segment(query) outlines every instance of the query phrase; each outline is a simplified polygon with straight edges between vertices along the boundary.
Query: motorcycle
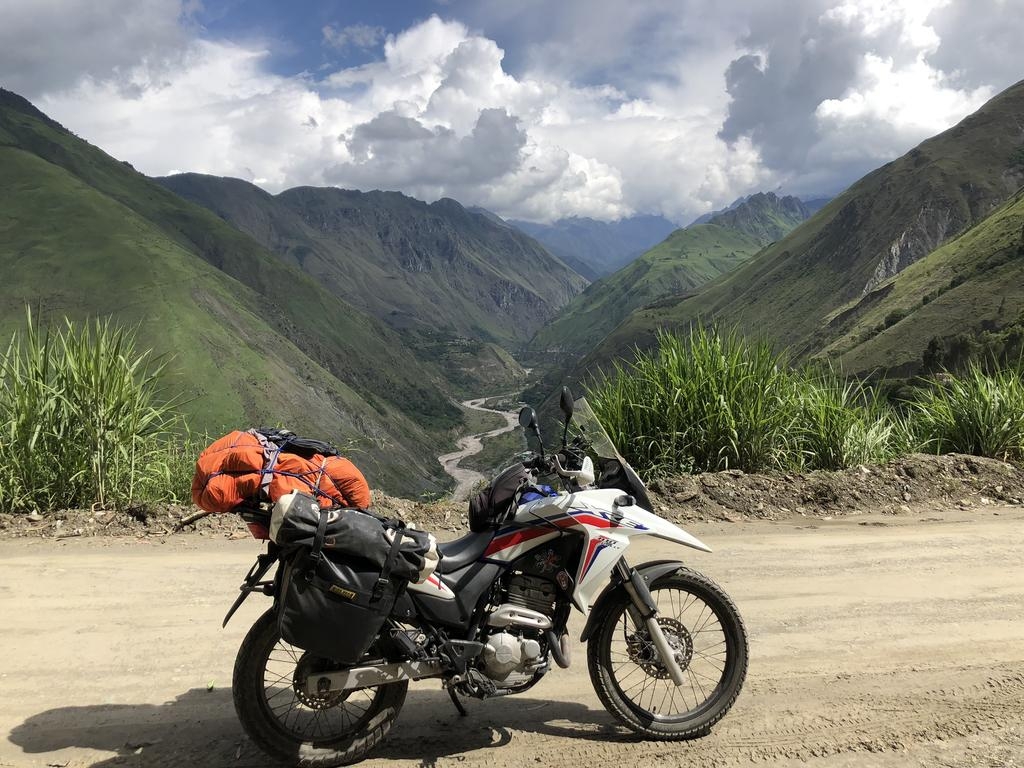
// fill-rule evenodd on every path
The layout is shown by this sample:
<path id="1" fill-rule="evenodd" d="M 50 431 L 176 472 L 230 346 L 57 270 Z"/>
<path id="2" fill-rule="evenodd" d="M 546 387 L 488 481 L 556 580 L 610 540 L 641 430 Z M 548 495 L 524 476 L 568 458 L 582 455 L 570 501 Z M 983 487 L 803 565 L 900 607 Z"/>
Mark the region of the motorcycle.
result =
<path id="1" fill-rule="evenodd" d="M 436 572 L 421 584 L 410 583 L 366 654 L 348 666 L 287 644 L 280 636 L 274 604 L 249 630 L 236 656 L 232 695 L 240 721 L 254 743 L 278 760 L 301 766 L 334 766 L 360 761 L 387 736 L 402 708 L 410 681 L 437 677 L 460 713 L 465 714 L 464 699 L 520 694 L 534 686 L 555 666 L 567 669 L 572 658 L 567 623 L 573 608 L 588 616 L 579 641 L 586 643 L 589 675 L 602 705 L 621 723 L 644 738 L 679 741 L 704 735 L 727 713 L 740 693 L 747 669 L 748 643 L 744 624 L 732 600 L 715 582 L 677 560 L 659 560 L 632 566 L 624 557 L 633 539 L 646 535 L 708 553 L 711 549 L 683 529 L 655 515 L 643 482 L 615 447 L 584 397 L 576 401 L 564 387 L 560 405 L 565 418 L 560 451 L 546 455 L 535 412 L 528 405 L 520 412 L 520 424 L 535 435 L 540 448 L 498 475 L 487 490 L 514 489 L 505 503 L 483 504 L 484 528 L 439 546 L 441 557 Z M 224 625 L 250 593 L 280 594 L 280 576 L 264 578 L 282 555 L 272 541 L 245 578 Z M 559 476 L 562 493 L 540 483 L 543 476 Z M 262 512 L 249 512 L 250 527 Z"/>

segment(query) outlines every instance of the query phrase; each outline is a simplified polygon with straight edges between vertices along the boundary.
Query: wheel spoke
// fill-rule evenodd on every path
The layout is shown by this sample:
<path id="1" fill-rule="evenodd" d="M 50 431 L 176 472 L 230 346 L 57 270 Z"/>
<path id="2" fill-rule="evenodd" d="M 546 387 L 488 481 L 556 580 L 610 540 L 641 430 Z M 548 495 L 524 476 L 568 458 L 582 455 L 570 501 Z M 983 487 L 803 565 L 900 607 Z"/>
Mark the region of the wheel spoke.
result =
<path id="1" fill-rule="evenodd" d="M 700 690 L 703 698 L 705 700 L 707 699 L 707 695 L 703 687 L 700 682 L 695 675 L 692 669 L 687 668 L 687 673 L 689 677 L 697 686 Z"/>
<path id="2" fill-rule="evenodd" d="M 658 609 L 657 620 L 683 672 L 684 683 L 677 687 L 670 679 L 665 663 L 649 635 L 646 626 L 637 626 L 626 604 L 621 608 L 610 634 L 605 634 L 604 668 L 611 676 L 614 690 L 636 711 L 658 720 L 685 720 L 705 711 L 721 694 L 732 652 L 719 602 L 678 584 L 689 577 L 681 577 L 669 586 L 653 587 L 651 591 Z"/>

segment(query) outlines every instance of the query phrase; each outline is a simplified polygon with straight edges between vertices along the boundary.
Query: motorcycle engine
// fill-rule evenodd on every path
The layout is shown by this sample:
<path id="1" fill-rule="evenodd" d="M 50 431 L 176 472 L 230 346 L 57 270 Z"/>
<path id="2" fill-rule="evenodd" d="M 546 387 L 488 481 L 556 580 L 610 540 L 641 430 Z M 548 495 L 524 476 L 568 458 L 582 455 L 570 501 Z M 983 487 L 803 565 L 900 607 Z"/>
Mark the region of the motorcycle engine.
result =
<path id="1" fill-rule="evenodd" d="M 545 670 L 548 663 L 547 641 L 544 636 L 545 631 L 551 628 L 555 604 L 555 587 L 551 582 L 522 574 L 516 574 L 509 579 L 504 602 L 492 610 L 488 619 L 489 632 L 484 640 L 485 646 L 483 653 L 484 673 L 500 688 L 512 688 L 531 682 L 537 673 Z"/>
<path id="2" fill-rule="evenodd" d="M 500 687 L 511 687 L 527 682 L 546 661 L 542 656 L 541 645 L 538 639 L 530 639 L 508 632 L 498 632 L 488 636 L 483 653 L 486 674 Z"/>

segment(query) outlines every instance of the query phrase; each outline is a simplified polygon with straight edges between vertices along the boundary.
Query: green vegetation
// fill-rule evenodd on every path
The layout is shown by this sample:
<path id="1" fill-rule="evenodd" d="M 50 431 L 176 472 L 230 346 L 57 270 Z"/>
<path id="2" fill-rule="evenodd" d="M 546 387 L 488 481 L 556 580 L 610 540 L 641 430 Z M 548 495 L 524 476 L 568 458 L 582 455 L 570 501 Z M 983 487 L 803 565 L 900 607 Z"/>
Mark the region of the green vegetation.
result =
<path id="1" fill-rule="evenodd" d="M 133 334 L 106 321 L 76 326 L 69 322 L 61 331 L 39 330 L 30 316 L 24 333 L 14 335 L 0 362 L 0 511 L 46 510 L 97 505 L 108 509 L 142 501 L 188 501 L 197 445 L 181 437 L 181 425 L 172 405 L 161 398 L 161 381 L 165 366 L 148 351 L 137 353 Z"/>
<path id="2" fill-rule="evenodd" d="M 968 369 L 973 363 L 991 371 L 1015 365 L 1019 365 L 1024 358 L 1024 322 L 1015 322 L 1000 330 L 983 330 L 979 333 L 963 332 L 950 337 L 933 337 L 924 353 L 922 363 L 925 372 L 935 372 L 946 370 L 961 372 Z"/>
<path id="3" fill-rule="evenodd" d="M 1004 460 L 1024 458 L 1024 379 L 1020 368 L 1008 368 L 992 373 L 986 373 L 980 365 L 972 364 L 963 376 L 950 376 L 944 384 L 923 392 L 917 400 L 908 405 L 918 438 L 925 449 L 935 453 L 953 452 L 987 456 Z"/>
<path id="4" fill-rule="evenodd" d="M 464 408 L 464 426 L 461 431 L 467 434 L 478 434 L 499 428 L 505 424 L 505 420 L 501 415 L 487 411 L 483 411 L 475 409 Z"/>
<path id="5" fill-rule="evenodd" d="M 716 216 L 704 223 L 677 230 L 660 243 L 617 272 L 594 283 L 567 305 L 553 322 L 540 331 L 530 345 L 537 350 L 558 348 L 578 357 L 584 354 L 634 310 L 692 292 L 723 274 L 730 272 L 752 257 L 764 246 L 791 231 L 807 218 L 809 211 L 794 197 L 780 199 L 772 193 L 760 193 L 735 208 Z"/>
<path id="6" fill-rule="evenodd" d="M 688 337 L 660 334 L 658 351 L 639 353 L 633 365 L 617 365 L 613 374 L 595 381 L 588 390 L 593 406 L 614 441 L 641 473 L 657 475 L 682 471 L 838 469 L 863 463 L 878 462 L 913 451 L 964 452 L 1004 459 L 1019 458 L 1024 450 L 1024 386 L 1019 369 L 988 374 L 975 365 L 963 379 L 947 373 L 944 380 L 922 389 L 898 411 L 857 380 L 845 381 L 833 371 L 807 367 L 795 369 L 766 342 L 750 342 L 735 332 L 725 335 L 698 327 Z"/>
<path id="7" fill-rule="evenodd" d="M 498 470 L 511 464 L 516 456 L 527 450 L 527 441 L 523 430 L 518 428 L 509 432 L 484 440 L 482 451 L 461 461 L 460 466 L 475 470 L 484 474 L 489 477 Z"/>
<path id="8" fill-rule="evenodd" d="M 759 250 L 762 245 L 752 237 L 712 224 L 702 224 L 686 229 L 678 230 L 623 269 L 591 285 L 568 305 L 552 323 L 539 332 L 531 344 L 536 349 L 559 348 L 580 354 L 609 333 L 633 310 L 664 298 L 690 292 L 718 276 L 735 268 Z"/>
<path id="9" fill-rule="evenodd" d="M 454 393 L 461 398 L 477 397 L 485 393 L 510 391 L 518 388 L 527 377 L 526 372 L 510 353 L 495 343 L 450 338 L 441 333 L 428 333 L 424 332 L 415 346 L 415 352 L 421 360 L 432 361 L 442 370 Z M 466 423 L 462 431 L 472 433 L 476 431 Z M 474 411 L 463 410 L 464 417 Z"/>
<path id="10" fill-rule="evenodd" d="M 636 346 L 654 347 L 659 329 L 685 329 L 697 322 L 713 320 L 748 334 L 769 333 L 774 343 L 802 359 L 818 354 L 839 361 L 843 370 L 860 373 L 877 366 L 902 375 L 915 373 L 929 338 L 977 326 L 976 315 L 992 316 L 1003 295 L 1009 295 L 1009 322 L 1017 318 L 1012 305 L 1024 303 L 1024 281 L 1012 259 L 981 274 L 971 272 L 974 263 L 997 253 L 1006 258 L 1018 252 L 1022 226 L 1016 214 L 1002 208 L 1001 223 L 992 229 L 982 224 L 1013 195 L 1023 179 L 1019 166 L 1010 167 L 1011 155 L 1021 149 L 1020 116 L 1024 110 L 1024 82 L 1005 90 L 964 121 L 859 180 L 804 224 L 733 271 L 709 283 L 696 294 L 637 309 L 594 349 L 581 368 L 595 370 Z M 957 257 L 959 274 L 944 267 L 951 251 L 931 265 L 932 276 L 921 262 L 959 233 L 961 245 L 974 244 Z M 886 319 L 896 309 L 911 313 L 886 329 Z M 922 270 L 903 288 L 904 275 L 919 265 Z M 937 299 L 934 293 L 944 285 L 946 291 Z"/>
<path id="11" fill-rule="evenodd" d="M 821 356 L 837 358 L 845 370 L 862 373 L 877 372 L 906 376 L 943 369 L 964 370 L 970 361 L 983 362 L 990 359 L 1012 362 L 1020 353 L 1020 329 L 1024 324 L 1024 194 L 1018 193 L 977 225 L 948 242 L 879 287 L 876 291 L 839 309 L 830 324 L 835 340 L 822 349 Z M 890 318 L 900 321 L 894 328 Z"/>
<path id="12" fill-rule="evenodd" d="M 713 216 L 709 219 L 710 223 L 750 236 L 764 246 L 782 238 L 811 216 L 813 212 L 799 199 L 792 196 L 779 197 L 772 192 L 760 192 L 745 199 L 741 204 Z"/>

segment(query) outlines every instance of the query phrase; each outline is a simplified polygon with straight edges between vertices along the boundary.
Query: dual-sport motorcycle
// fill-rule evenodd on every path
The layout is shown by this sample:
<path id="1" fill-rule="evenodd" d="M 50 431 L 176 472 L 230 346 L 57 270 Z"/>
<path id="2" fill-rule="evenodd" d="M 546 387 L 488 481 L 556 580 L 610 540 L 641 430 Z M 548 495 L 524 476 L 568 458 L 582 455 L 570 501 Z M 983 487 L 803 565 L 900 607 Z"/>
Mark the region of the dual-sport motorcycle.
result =
<path id="1" fill-rule="evenodd" d="M 441 557 L 436 572 L 420 584 L 410 583 L 367 652 L 353 664 L 341 664 L 284 642 L 276 615 L 282 575 L 263 580 L 282 555 L 272 542 L 250 571 L 224 624 L 250 592 L 275 596 L 275 605 L 258 619 L 244 639 L 234 664 L 233 695 L 239 719 L 253 742 L 276 759 L 303 766 L 332 766 L 359 761 L 386 737 L 402 708 L 410 681 L 437 677 L 461 713 L 464 699 L 518 694 L 531 688 L 553 668 L 570 666 L 569 616 L 573 608 L 588 616 L 580 640 L 587 643 L 588 672 L 600 701 L 619 722 L 646 739 L 677 740 L 702 736 L 727 713 L 739 694 L 747 669 L 748 647 L 744 624 L 733 602 L 716 583 L 676 560 L 659 560 L 633 566 L 624 557 L 634 537 L 650 536 L 709 553 L 710 549 L 694 536 L 655 514 L 643 483 L 617 450 L 584 398 L 575 402 L 564 388 L 561 405 L 565 418 L 561 450 L 545 455 L 535 412 L 526 406 L 520 414 L 520 425 L 533 432 L 541 448 L 499 474 L 471 510 L 471 533 L 439 546 Z M 563 492 L 539 484 L 540 477 L 559 475 Z"/>

